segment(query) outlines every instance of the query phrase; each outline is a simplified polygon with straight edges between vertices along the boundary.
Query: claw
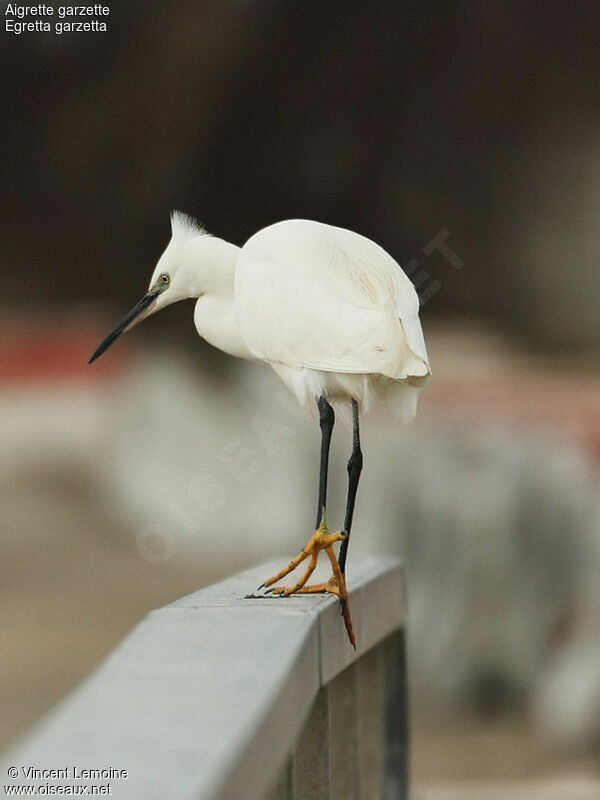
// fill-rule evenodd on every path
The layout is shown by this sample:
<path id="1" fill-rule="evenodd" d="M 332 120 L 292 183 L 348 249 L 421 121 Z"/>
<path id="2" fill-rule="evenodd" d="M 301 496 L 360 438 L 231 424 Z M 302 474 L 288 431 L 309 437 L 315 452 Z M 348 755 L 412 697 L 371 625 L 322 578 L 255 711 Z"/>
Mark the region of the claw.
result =
<path id="1" fill-rule="evenodd" d="M 346 609 L 347 602 L 347 598 L 341 595 L 339 596 L 340 610 L 340 616 L 344 616 Z M 342 576 L 345 581 L 345 577 L 343 574 Z"/>

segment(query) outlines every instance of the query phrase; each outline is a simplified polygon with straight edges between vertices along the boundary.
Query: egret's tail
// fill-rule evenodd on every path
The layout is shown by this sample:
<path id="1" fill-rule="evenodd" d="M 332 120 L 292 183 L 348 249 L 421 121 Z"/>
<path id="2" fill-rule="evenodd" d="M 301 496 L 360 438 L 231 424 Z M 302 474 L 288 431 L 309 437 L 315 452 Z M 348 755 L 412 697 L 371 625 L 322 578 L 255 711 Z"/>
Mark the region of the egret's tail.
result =
<path id="1" fill-rule="evenodd" d="M 405 380 L 394 380 L 381 377 L 378 381 L 379 385 L 377 389 L 381 399 L 381 404 L 385 412 L 389 414 L 400 423 L 405 425 L 411 423 L 416 417 L 419 387 Z"/>
<path id="2" fill-rule="evenodd" d="M 360 392 L 356 386 L 349 394 L 357 399 L 362 413 L 366 413 L 380 409 L 401 424 L 409 424 L 415 419 L 419 389 L 420 385 L 424 382 L 424 378 L 410 378 L 406 380 L 399 380 L 380 375 L 366 375 L 364 376 L 343 376 L 347 378 L 353 377 L 362 383 Z M 337 419 L 348 427 L 352 428 L 352 420 L 351 407 L 347 398 L 339 399 L 333 397 L 330 401 L 334 407 Z"/>

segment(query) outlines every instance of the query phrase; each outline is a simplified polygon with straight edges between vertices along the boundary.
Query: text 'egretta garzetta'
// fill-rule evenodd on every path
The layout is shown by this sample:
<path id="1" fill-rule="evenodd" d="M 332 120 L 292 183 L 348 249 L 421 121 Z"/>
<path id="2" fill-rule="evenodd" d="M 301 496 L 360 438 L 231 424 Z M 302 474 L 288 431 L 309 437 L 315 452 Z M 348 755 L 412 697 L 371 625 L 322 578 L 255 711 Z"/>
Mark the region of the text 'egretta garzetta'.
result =
<path id="1" fill-rule="evenodd" d="M 395 260 L 377 244 L 351 231 L 308 220 L 286 220 L 260 230 L 240 248 L 208 234 L 193 219 L 177 211 L 171 215 L 172 236 L 153 273 L 147 293 L 104 339 L 90 358 L 90 363 L 103 353 L 124 331 L 151 314 L 176 301 L 197 297 L 193 319 L 199 334 L 212 345 L 232 355 L 269 364 L 291 390 L 304 408 L 317 411 L 321 429 L 321 456 L 316 529 L 299 555 L 260 587 L 277 594 L 331 592 L 339 597 L 350 642 L 355 643 L 345 582 L 346 557 L 362 460 L 359 435 L 359 411 L 367 411 L 380 401 L 391 401 L 402 420 L 408 422 L 415 416 L 418 390 L 431 372 L 419 318 L 419 301 L 415 288 Z M 326 527 L 326 498 L 329 449 L 336 408 L 352 409 L 353 447 L 348 466 L 348 490 L 344 528 L 333 535 Z M 306 585 L 322 549 L 331 561 L 332 575 L 327 583 Z M 310 564 L 298 581 L 290 586 L 274 586 L 307 558 Z M 340 540 L 339 561 L 331 546 Z"/>

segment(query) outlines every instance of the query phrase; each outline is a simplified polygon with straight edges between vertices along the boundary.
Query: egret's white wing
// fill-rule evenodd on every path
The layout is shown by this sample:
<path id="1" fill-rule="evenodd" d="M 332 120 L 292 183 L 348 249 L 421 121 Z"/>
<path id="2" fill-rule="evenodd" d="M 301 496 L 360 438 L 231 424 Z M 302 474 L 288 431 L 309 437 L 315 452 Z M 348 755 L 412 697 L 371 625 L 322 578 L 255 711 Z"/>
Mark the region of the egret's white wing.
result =
<path id="1" fill-rule="evenodd" d="M 418 316 L 418 299 L 413 286 L 394 260 L 376 244 L 355 233 L 314 222 L 294 220 L 278 223 L 261 231 L 249 240 L 240 253 L 235 276 L 235 301 L 241 332 L 250 350 L 259 358 L 292 366 L 340 372 L 378 373 L 396 378 L 427 375 L 430 370 Z"/>

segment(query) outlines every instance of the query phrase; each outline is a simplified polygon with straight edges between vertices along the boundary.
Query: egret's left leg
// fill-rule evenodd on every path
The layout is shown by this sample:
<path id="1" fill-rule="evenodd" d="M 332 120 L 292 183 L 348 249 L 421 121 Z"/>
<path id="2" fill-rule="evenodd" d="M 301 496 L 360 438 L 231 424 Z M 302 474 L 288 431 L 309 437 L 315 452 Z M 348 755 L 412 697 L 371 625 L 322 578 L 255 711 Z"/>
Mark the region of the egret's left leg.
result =
<path id="1" fill-rule="evenodd" d="M 359 412 L 357 400 L 352 399 L 353 427 L 353 447 L 351 455 L 347 465 L 348 477 L 348 489 L 344 528 L 343 532 L 347 535 L 340 546 L 339 559 L 339 566 L 342 574 L 344 575 L 349 541 L 358 486 L 363 464 L 363 458 L 360 443 L 359 420 Z"/>
<path id="2" fill-rule="evenodd" d="M 327 528 L 325 519 L 328 469 L 330 444 L 335 418 L 333 409 L 323 395 L 318 401 L 319 419 L 321 430 L 321 449 L 319 491 L 316 529 L 308 543 L 299 554 L 288 566 L 267 580 L 260 588 L 266 587 L 270 592 L 286 597 L 294 593 L 333 593 L 339 597 L 346 627 L 350 641 L 355 646 L 355 639 L 351 620 L 345 581 L 332 547 L 338 541 L 344 542 L 346 536 L 345 532 L 330 533 Z M 309 586 L 305 585 L 316 567 L 318 555 L 321 550 L 325 551 L 331 563 L 332 575 L 328 582 Z M 280 580 L 294 570 L 303 561 L 310 557 L 310 561 L 306 570 L 295 584 L 288 586 L 273 586 Z"/>
<path id="3" fill-rule="evenodd" d="M 271 590 L 275 592 L 288 595 L 302 587 L 316 566 L 316 558 L 320 550 L 330 547 L 335 541 L 339 541 L 344 537 L 340 534 L 331 535 L 326 527 L 325 518 L 329 457 L 330 445 L 335 419 L 334 411 L 324 395 L 318 400 L 319 420 L 321 435 L 320 467 L 317 516 L 315 530 L 309 542 L 287 566 L 278 573 L 265 581 L 259 588 L 270 587 L 294 570 L 303 561 L 311 555 L 311 564 L 301 579 L 291 587 L 282 587 Z"/>

